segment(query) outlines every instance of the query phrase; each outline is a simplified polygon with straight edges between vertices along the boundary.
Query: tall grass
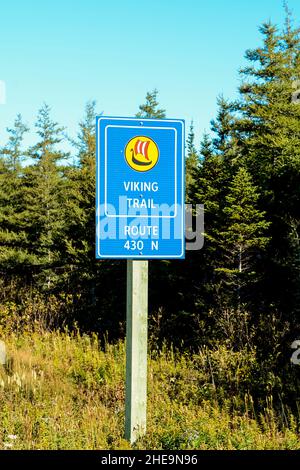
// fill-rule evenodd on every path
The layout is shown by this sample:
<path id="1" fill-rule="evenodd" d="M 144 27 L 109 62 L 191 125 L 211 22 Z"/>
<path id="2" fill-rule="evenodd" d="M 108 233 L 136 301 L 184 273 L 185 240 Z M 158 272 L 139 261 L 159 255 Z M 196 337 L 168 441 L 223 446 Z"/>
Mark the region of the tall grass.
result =
<path id="1" fill-rule="evenodd" d="M 0 366 L 0 398 L 1 404 L 0 449 L 126 449 L 131 447 L 123 438 L 124 414 L 125 346 L 121 341 L 114 345 L 108 344 L 101 348 L 96 335 L 90 336 L 66 332 L 23 332 L 21 336 L 10 332 L 3 338 L 7 345 L 9 360 L 5 368 Z M 148 379 L 148 427 L 146 436 L 136 443 L 134 448 L 141 449 L 300 449 L 300 440 L 295 418 L 286 411 L 284 422 L 274 410 L 270 396 L 265 403 L 265 409 L 258 412 L 249 393 L 242 396 L 238 393 L 240 384 L 248 380 L 247 370 L 255 363 L 255 354 L 251 353 L 246 357 L 220 347 L 214 351 L 203 350 L 193 356 L 177 354 L 165 348 L 149 358 Z M 223 393 L 222 383 L 229 383 L 227 391 Z"/>

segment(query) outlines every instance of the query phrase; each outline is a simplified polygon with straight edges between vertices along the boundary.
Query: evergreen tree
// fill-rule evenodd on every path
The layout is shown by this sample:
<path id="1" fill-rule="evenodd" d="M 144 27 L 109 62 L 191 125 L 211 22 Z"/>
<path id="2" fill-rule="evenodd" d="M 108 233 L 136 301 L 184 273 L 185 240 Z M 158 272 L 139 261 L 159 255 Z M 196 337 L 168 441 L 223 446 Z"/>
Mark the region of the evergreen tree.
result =
<path id="1" fill-rule="evenodd" d="M 224 215 L 223 211 L 229 183 L 235 170 L 238 151 L 235 142 L 234 130 L 233 126 L 234 118 L 231 104 L 226 101 L 223 97 L 218 97 L 218 111 L 216 119 L 211 121 L 212 139 L 205 133 L 201 143 L 199 165 L 197 171 L 193 173 L 195 179 L 191 193 L 193 202 L 204 204 L 205 230 L 205 248 L 208 264 L 213 263 L 209 266 L 214 268 L 218 247 L 217 242 L 219 237 L 219 233 L 223 226 L 224 222 Z"/>
<path id="2" fill-rule="evenodd" d="M 96 163 L 95 156 L 96 148 L 95 125 L 96 113 L 95 109 L 96 105 L 95 101 L 87 103 L 85 110 L 85 117 L 79 124 L 79 132 L 77 138 L 73 143 L 77 150 L 77 158 L 78 164 L 68 172 L 69 185 L 68 188 L 68 198 L 65 215 L 68 228 L 68 232 L 66 240 L 66 255 L 69 263 L 73 265 L 80 265 L 81 269 L 81 274 L 93 278 L 95 270 L 95 191 Z"/>
<path id="3" fill-rule="evenodd" d="M 217 100 L 218 110 L 216 119 L 211 121 L 211 129 L 215 136 L 213 140 L 213 144 L 216 151 L 220 153 L 224 153 L 229 150 L 230 146 L 233 126 L 232 104 L 228 101 L 221 95 Z"/>
<path id="4" fill-rule="evenodd" d="M 185 163 L 186 167 L 186 177 L 185 181 L 186 187 L 186 200 L 189 200 L 189 192 L 191 187 L 194 183 L 195 179 L 195 172 L 198 166 L 199 162 L 198 155 L 194 143 L 194 137 L 195 139 L 193 122 L 192 120 L 190 127 L 190 129 L 187 140 L 187 154 Z"/>
<path id="5" fill-rule="evenodd" d="M 26 223 L 26 227 L 32 255 L 34 259 L 34 264 L 43 268 L 44 277 L 49 288 L 54 278 L 54 268 L 60 264 L 61 258 L 62 242 L 65 230 L 64 215 L 62 210 L 66 197 L 66 185 L 64 175 L 64 167 L 58 164 L 67 158 L 68 154 L 56 148 L 63 140 L 62 133 L 63 129 L 51 119 L 49 106 L 45 104 L 39 111 L 36 125 L 39 141 L 29 149 L 28 155 L 34 160 L 34 164 L 27 166 L 24 170 L 24 181 L 23 185 L 24 195 L 23 219 Z"/>
<path id="6" fill-rule="evenodd" d="M 229 173 L 233 176 L 237 167 L 239 166 L 239 160 L 241 156 L 241 139 L 239 134 L 236 129 L 236 117 L 235 112 L 236 110 L 235 105 L 227 100 L 222 95 L 217 98 L 218 111 L 216 119 L 211 121 L 211 130 L 214 136 L 212 142 L 215 153 L 221 155 Z"/>
<path id="7" fill-rule="evenodd" d="M 257 274 L 255 271 L 255 260 L 257 256 L 266 246 L 269 239 L 265 234 L 270 225 L 265 219 L 265 213 L 258 209 L 258 204 L 259 194 L 256 187 L 253 185 L 252 178 L 243 166 L 237 172 L 230 185 L 228 193 L 225 198 L 226 202 L 225 206 L 223 210 L 226 217 L 226 221 L 224 229 L 219 234 L 220 259 L 224 265 L 216 270 L 225 274 L 225 280 L 234 294 L 238 307 L 244 299 L 242 297 L 242 289 L 247 287 L 248 284 L 257 278 Z"/>
<path id="8" fill-rule="evenodd" d="M 283 33 L 270 23 L 263 24 L 260 30 L 263 36 L 263 46 L 245 53 L 250 65 L 241 70 L 243 82 L 240 88 L 240 98 L 236 104 L 237 117 L 235 123 L 235 129 L 239 136 L 242 160 L 250 171 L 261 194 L 261 208 L 267 212 L 268 219 L 272 222 L 272 235 L 265 261 L 265 275 L 267 282 L 265 296 L 274 306 L 274 302 L 281 311 L 289 312 L 290 318 L 295 319 L 294 312 L 299 311 L 298 302 L 300 294 L 299 238 L 300 232 L 299 192 L 300 184 L 300 106 L 292 101 L 294 82 L 300 78 L 300 45 L 299 30 L 292 28 L 291 21 L 288 16 Z"/>
<path id="9" fill-rule="evenodd" d="M 22 169 L 21 162 L 25 157 L 25 153 L 22 146 L 24 135 L 29 130 L 22 120 L 21 115 L 17 115 L 13 128 L 8 128 L 9 137 L 7 145 L 0 150 L 0 265 L 9 268 L 15 268 L 20 263 L 27 262 L 30 256 L 26 247 L 26 235 L 20 217 L 20 211 L 22 204 L 23 195 L 22 182 Z"/>
<path id="10" fill-rule="evenodd" d="M 195 303 L 201 303 L 204 309 L 209 310 L 215 302 L 214 294 L 216 278 L 215 273 L 215 269 L 218 265 L 219 247 L 218 243 L 219 239 L 219 233 L 224 223 L 224 213 L 223 211 L 229 178 L 230 178 L 222 154 L 215 151 L 211 138 L 206 133 L 201 141 L 199 166 L 194 173 L 194 182 L 191 188 L 190 195 L 190 199 L 194 205 L 199 204 L 204 204 L 204 248 L 199 252 L 193 253 L 193 259 L 190 261 L 193 266 L 194 275 L 191 283 L 195 285 L 195 292 L 201 292 L 201 297 L 205 292 L 209 292 L 209 297 L 206 297 L 204 301 L 196 298 Z M 199 271 L 199 266 L 203 266 L 203 272 Z"/>
<path id="11" fill-rule="evenodd" d="M 213 236 L 214 228 L 220 226 L 220 216 L 222 216 L 222 207 L 226 185 L 228 178 L 222 155 L 215 152 L 210 138 L 207 134 L 204 134 L 200 149 L 200 164 L 194 176 L 195 180 L 192 189 L 192 199 L 195 204 L 204 204 L 205 215 L 206 237 L 214 238 Z"/>
<path id="12" fill-rule="evenodd" d="M 143 104 L 139 106 L 139 111 L 136 115 L 136 117 L 141 118 L 149 118 L 162 119 L 166 117 L 166 114 L 164 109 L 162 109 L 158 108 L 159 104 L 157 100 L 158 91 L 159 90 L 155 89 L 151 92 L 146 93 L 146 102 Z"/>
<path id="13" fill-rule="evenodd" d="M 7 145 L 0 151 L 0 155 L 5 159 L 7 166 L 13 170 L 16 174 L 20 169 L 21 161 L 25 158 L 25 154 L 22 148 L 22 143 L 24 138 L 24 134 L 28 132 L 29 130 L 28 126 L 22 122 L 22 117 L 19 113 L 15 120 L 13 128 L 7 128 L 7 132 L 9 133 L 9 139 Z"/>

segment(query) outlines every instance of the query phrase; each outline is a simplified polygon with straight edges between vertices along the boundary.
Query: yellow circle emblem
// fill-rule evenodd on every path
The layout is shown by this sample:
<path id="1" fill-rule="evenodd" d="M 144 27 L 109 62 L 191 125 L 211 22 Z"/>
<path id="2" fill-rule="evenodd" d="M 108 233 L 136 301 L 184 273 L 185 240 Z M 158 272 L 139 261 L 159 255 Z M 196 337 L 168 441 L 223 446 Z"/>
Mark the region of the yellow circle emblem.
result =
<path id="1" fill-rule="evenodd" d="M 151 170 L 156 164 L 159 158 L 159 151 L 157 145 L 151 138 L 143 136 L 138 136 L 131 139 L 127 144 L 125 148 L 125 158 L 128 165 L 133 169 L 139 172 L 145 172 Z"/>

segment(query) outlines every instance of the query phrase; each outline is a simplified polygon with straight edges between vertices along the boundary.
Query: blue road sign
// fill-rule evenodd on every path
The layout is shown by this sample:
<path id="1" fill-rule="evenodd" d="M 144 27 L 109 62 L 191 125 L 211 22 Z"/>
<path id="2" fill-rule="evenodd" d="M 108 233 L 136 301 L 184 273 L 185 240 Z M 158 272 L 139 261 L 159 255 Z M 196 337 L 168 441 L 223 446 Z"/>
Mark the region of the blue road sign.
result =
<path id="1" fill-rule="evenodd" d="M 184 121 L 172 119 L 159 120 L 110 117 L 96 117 L 97 157 L 96 202 L 96 258 L 105 259 L 164 259 L 185 258 L 184 220 Z"/>

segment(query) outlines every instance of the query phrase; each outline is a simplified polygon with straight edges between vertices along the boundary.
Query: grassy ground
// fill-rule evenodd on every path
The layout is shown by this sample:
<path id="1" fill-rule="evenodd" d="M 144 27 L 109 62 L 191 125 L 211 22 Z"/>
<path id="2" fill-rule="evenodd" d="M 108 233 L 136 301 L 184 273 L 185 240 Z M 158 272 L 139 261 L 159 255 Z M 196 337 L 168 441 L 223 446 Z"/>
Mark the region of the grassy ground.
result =
<path id="1" fill-rule="evenodd" d="M 99 348 L 97 338 L 64 333 L 30 333 L 18 337 L 12 334 L 5 338 L 10 359 L 8 370 L 0 369 L 0 421 L 0 449 L 130 449 L 129 444 L 123 439 L 124 419 L 124 381 L 125 367 L 124 344 L 107 345 L 104 351 Z M 239 412 L 234 407 L 235 395 L 224 398 L 222 408 L 212 399 L 216 386 L 213 376 L 206 372 L 207 355 L 204 351 L 192 357 L 186 355 L 178 356 L 171 352 L 164 351 L 149 359 L 148 382 L 148 435 L 134 446 L 138 449 L 300 449 L 300 439 L 293 416 L 288 416 L 288 425 L 283 427 L 269 404 L 259 416 L 255 412 L 251 397 L 245 397 L 244 405 Z M 226 369 L 224 352 L 216 351 L 209 364 L 217 363 L 220 370 Z M 235 366 L 235 382 L 242 380 L 243 363 L 240 368 Z"/>

